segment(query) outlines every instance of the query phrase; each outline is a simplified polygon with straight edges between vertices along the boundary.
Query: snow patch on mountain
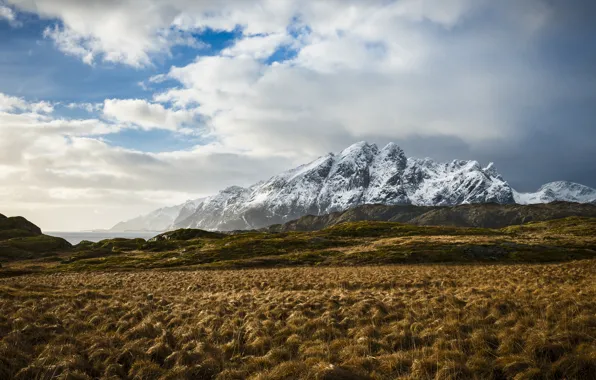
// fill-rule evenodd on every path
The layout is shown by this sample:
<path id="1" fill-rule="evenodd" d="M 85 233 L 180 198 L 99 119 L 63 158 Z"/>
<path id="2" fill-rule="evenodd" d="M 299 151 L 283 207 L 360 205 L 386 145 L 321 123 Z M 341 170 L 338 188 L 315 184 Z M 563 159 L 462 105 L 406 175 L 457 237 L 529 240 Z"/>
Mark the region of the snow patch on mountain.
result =
<path id="1" fill-rule="evenodd" d="M 576 183 L 565 181 L 558 181 L 544 184 L 537 192 L 531 193 L 526 193 L 514 192 L 514 198 L 517 204 L 530 204 L 547 203 L 555 201 L 562 201 L 582 203 L 596 203 L 596 190 L 592 188 Z"/>

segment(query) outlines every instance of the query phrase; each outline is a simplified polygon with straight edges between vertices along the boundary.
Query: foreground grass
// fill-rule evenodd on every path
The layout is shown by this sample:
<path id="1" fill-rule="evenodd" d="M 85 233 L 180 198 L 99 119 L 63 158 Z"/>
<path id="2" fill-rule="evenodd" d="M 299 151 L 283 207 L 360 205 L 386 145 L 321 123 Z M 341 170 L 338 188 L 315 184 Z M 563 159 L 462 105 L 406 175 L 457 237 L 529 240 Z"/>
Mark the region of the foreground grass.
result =
<path id="1" fill-rule="evenodd" d="M 159 379 L 451 379 L 588 379 L 596 377 L 596 260 L 587 260 L 558 264 L 472 265 L 410 265 L 340 268 L 295 268 L 207 271 L 182 271 L 99 272 L 40 274 L 0 279 L 0 378 L 34 379 L 61 378 L 77 379 L 100 378 Z"/>

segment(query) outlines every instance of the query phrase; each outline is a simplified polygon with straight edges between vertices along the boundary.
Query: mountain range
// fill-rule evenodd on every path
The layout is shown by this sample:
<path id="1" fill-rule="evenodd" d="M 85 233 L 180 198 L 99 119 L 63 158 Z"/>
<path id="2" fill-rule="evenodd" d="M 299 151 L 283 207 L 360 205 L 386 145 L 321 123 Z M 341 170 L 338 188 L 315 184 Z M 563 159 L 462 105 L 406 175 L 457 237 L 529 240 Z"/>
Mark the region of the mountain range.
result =
<path id="1" fill-rule="evenodd" d="M 359 142 L 336 154 L 330 153 L 315 160 L 248 187 L 231 186 L 212 196 L 188 201 L 182 204 L 158 209 L 150 213 L 115 225 L 111 231 L 162 231 L 180 228 L 194 228 L 225 231 L 263 228 L 270 225 L 281 224 L 308 215 L 323 215 L 347 210 L 362 205 L 376 205 L 449 206 L 492 203 L 505 205 L 546 203 L 560 201 L 596 204 L 596 190 L 580 184 L 562 181 L 545 184 L 536 193 L 522 193 L 515 191 L 497 171 L 493 163 L 483 168 L 477 161 L 457 160 L 446 163 L 440 163 L 428 158 L 422 159 L 407 157 L 400 147 L 392 142 L 381 149 L 374 144 Z"/>

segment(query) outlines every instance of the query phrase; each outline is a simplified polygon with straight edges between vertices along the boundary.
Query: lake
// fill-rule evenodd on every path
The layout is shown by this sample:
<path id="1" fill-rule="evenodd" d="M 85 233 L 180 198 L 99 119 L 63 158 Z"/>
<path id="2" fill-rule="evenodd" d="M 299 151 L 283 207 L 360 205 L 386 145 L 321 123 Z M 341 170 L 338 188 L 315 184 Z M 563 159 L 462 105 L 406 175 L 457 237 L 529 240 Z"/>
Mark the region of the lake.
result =
<path id="1" fill-rule="evenodd" d="M 90 232 L 81 231 L 79 232 L 44 232 L 45 234 L 63 238 L 72 244 L 77 244 L 83 240 L 86 240 L 96 242 L 106 239 L 117 238 L 139 238 L 148 239 L 159 234 L 161 232 Z"/>

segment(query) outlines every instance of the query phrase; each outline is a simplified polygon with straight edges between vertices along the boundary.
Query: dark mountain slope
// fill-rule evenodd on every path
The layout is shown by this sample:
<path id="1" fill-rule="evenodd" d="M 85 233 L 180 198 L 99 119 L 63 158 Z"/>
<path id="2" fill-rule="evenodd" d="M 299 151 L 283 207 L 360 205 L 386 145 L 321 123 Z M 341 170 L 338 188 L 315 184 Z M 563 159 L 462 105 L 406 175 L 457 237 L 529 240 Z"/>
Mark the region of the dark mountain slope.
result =
<path id="1" fill-rule="evenodd" d="M 530 222 L 544 221 L 564 218 L 572 216 L 591 217 L 596 217 L 596 206 L 591 204 L 584 204 L 565 202 L 554 202 L 545 204 L 520 205 L 516 204 L 504 205 L 493 204 L 475 205 L 464 205 L 435 209 L 412 219 L 410 223 L 418 225 L 433 225 L 490 228 L 500 228 L 512 225 L 518 225 Z"/>
<path id="2" fill-rule="evenodd" d="M 516 204 L 498 204 L 494 203 L 461 205 L 449 207 L 401 205 L 392 206 L 378 205 L 363 205 L 343 211 L 319 216 L 308 215 L 284 224 L 271 226 L 265 230 L 273 232 L 304 231 L 314 231 L 346 222 L 363 221 L 388 221 L 422 225 L 497 228 L 526 223 L 532 221 L 543 221 L 573 216 L 596 217 L 596 205 L 565 202 L 554 202 L 545 204 L 522 205 Z"/>

